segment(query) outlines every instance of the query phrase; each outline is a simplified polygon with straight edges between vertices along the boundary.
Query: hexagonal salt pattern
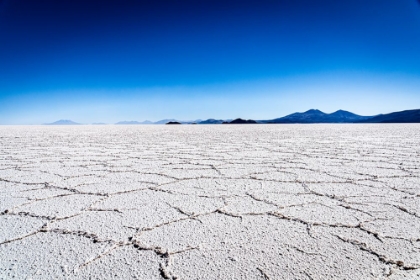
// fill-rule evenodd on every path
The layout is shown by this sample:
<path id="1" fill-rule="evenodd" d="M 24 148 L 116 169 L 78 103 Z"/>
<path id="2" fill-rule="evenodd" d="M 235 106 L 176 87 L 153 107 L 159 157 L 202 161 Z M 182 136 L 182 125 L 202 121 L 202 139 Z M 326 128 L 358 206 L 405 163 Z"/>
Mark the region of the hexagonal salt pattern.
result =
<path id="1" fill-rule="evenodd" d="M 420 124 L 369 125 L 286 125 L 130 126 L 79 126 L 75 127 L 27 126 L 0 126 L 0 279 L 296 279 L 420 279 Z"/>

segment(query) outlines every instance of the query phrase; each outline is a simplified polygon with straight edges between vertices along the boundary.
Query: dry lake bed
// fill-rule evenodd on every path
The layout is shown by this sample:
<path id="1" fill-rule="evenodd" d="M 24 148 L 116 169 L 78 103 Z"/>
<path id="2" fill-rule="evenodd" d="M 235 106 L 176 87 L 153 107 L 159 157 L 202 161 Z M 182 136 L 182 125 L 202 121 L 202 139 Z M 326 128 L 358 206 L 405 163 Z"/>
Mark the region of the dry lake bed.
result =
<path id="1" fill-rule="evenodd" d="M 355 125 L 269 125 L 93 126 L 0 126 L 0 279 L 420 279 L 420 124 Z"/>

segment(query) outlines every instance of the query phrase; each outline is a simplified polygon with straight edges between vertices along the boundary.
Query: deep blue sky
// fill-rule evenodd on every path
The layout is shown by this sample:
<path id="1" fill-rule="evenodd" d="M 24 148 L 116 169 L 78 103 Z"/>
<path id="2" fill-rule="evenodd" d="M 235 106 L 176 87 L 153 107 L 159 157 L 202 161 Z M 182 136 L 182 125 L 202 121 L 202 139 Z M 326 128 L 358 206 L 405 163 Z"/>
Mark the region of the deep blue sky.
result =
<path id="1" fill-rule="evenodd" d="M 0 0 L 0 124 L 35 124 L 68 118 L 81 123 L 172 118 L 182 119 L 243 117 L 259 119 L 276 118 L 293 112 L 316 108 L 329 112 L 344 109 L 367 115 L 420 107 L 420 3 L 416 0 L 360 0 L 344 1 L 332 0 L 224 1 L 190 0 L 155 1 Z"/>

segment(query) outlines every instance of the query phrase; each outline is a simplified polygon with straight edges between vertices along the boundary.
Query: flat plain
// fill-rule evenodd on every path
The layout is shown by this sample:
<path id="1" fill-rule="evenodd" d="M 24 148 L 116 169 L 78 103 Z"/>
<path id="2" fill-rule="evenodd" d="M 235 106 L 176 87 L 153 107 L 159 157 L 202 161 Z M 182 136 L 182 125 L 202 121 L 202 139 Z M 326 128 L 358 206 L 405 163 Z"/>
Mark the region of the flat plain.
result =
<path id="1" fill-rule="evenodd" d="M 146 126 L 0 126 L 0 279 L 408 279 L 420 279 L 420 124 L 358 125 L 216 125 Z"/>

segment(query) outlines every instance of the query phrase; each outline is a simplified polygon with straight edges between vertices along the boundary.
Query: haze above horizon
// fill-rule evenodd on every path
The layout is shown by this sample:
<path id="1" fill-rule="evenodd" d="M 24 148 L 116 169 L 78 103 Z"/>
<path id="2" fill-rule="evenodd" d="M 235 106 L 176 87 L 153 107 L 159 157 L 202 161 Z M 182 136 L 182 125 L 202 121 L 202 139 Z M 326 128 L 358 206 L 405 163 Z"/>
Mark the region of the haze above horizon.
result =
<path id="1" fill-rule="evenodd" d="M 171 118 L 185 120 L 216 118 L 225 119 L 240 117 L 252 119 L 270 119 L 314 108 L 330 113 L 341 108 L 364 116 L 420 108 L 420 6 L 417 0 L 323 1 L 295 0 L 229 1 L 209 0 L 151 1 L 11 0 L 0 0 L 0 124 L 40 124 L 62 119 L 69 119 L 84 123 L 104 122 L 113 123 L 124 120 L 155 120 Z"/>

